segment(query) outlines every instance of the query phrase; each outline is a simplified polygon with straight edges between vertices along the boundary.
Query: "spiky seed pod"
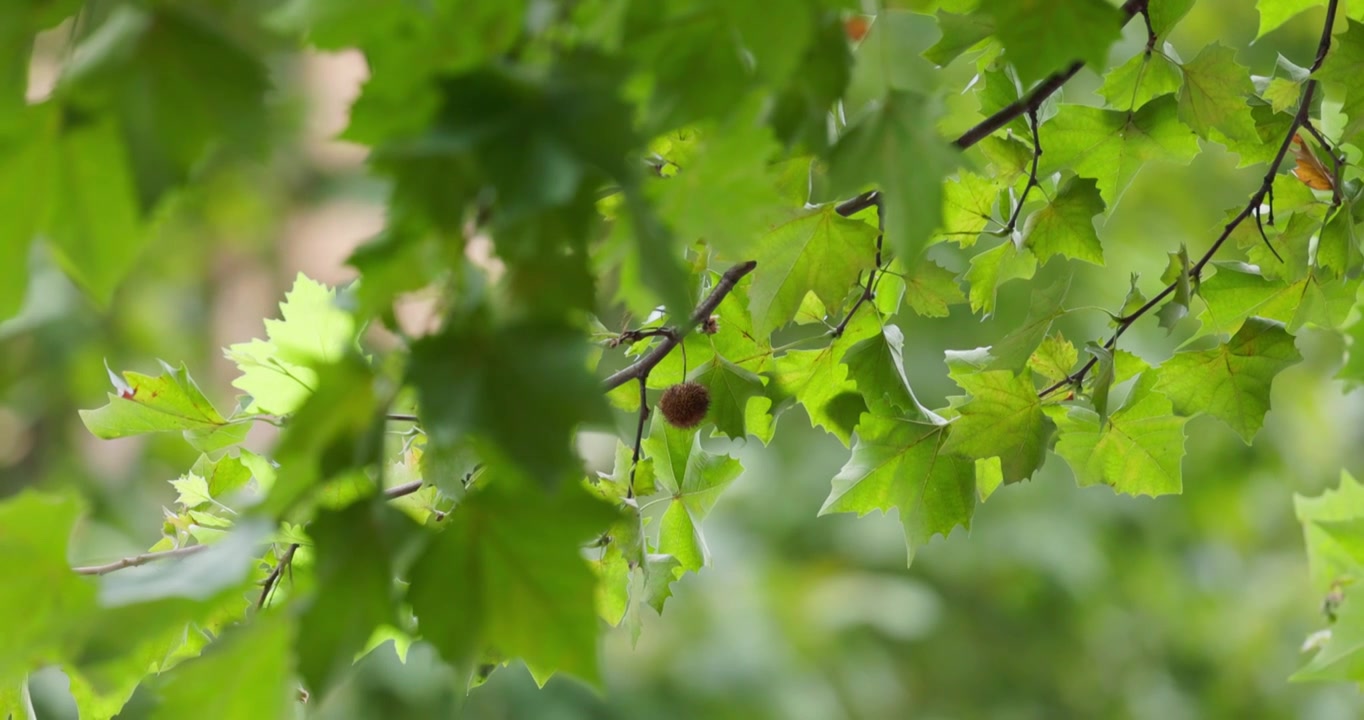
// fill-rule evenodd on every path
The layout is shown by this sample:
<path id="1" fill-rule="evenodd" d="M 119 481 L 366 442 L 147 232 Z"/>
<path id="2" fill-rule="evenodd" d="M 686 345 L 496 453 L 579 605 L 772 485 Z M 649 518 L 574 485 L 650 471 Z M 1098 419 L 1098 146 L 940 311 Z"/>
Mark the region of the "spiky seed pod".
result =
<path id="1" fill-rule="evenodd" d="M 707 388 L 699 383 L 689 381 L 667 387 L 659 401 L 659 408 L 668 423 L 679 428 L 688 429 L 699 425 L 707 413 L 710 403 L 710 394 Z"/>

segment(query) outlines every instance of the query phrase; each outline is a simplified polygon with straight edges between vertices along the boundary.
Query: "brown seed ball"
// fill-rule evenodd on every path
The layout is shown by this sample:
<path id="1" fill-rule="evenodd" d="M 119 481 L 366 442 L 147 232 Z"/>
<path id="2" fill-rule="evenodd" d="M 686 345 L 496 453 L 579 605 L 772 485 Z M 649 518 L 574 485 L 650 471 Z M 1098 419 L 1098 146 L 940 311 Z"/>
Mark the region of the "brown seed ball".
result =
<path id="1" fill-rule="evenodd" d="M 697 426 L 704 419 L 710 404 L 710 393 L 706 387 L 698 383 L 689 381 L 667 387 L 659 401 L 659 408 L 667 422 L 675 427 L 687 429 Z"/>

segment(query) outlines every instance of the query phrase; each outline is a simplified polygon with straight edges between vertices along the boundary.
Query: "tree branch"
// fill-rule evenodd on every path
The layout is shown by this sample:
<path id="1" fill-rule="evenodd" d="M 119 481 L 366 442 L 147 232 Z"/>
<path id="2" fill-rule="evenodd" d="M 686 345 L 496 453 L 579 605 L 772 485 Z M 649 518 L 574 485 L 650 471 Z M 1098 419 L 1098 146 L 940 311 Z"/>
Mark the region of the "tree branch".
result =
<path id="1" fill-rule="evenodd" d="M 262 592 L 257 603 L 257 609 L 264 607 L 284 570 L 289 566 L 295 553 L 300 545 L 296 543 L 291 543 L 265 580 Z"/>
<path id="2" fill-rule="evenodd" d="M 698 304 L 690 317 L 686 326 L 675 330 L 672 334 L 662 334 L 663 340 L 639 361 L 613 374 L 602 382 L 603 391 L 610 391 L 630 381 L 647 377 L 648 373 L 681 342 L 685 334 L 697 325 L 707 320 L 740 279 L 751 272 L 756 266 L 756 261 L 748 261 L 735 265 L 727 270 L 707 297 Z"/>
<path id="3" fill-rule="evenodd" d="M 74 567 L 73 572 L 84 575 L 102 575 L 124 569 L 138 566 L 158 560 L 189 556 L 207 550 L 210 545 L 194 545 L 165 551 L 150 552 L 128 557 L 106 564 Z"/>
<path id="4" fill-rule="evenodd" d="M 1306 84 L 1296 113 L 1274 158 L 1271 162 L 1259 188 L 1253 193 L 1243 209 L 1224 227 L 1223 231 L 1189 271 L 1190 278 L 1197 280 L 1213 257 L 1240 224 L 1253 215 L 1258 219 L 1259 206 L 1268 198 L 1270 202 L 1270 221 L 1272 225 L 1272 187 L 1280 166 L 1286 156 L 1299 129 L 1308 126 L 1311 107 L 1318 85 L 1317 79 L 1310 79 Z M 1119 319 L 1117 328 L 1103 347 L 1113 349 L 1123 333 L 1176 289 L 1177 279 L 1135 311 Z M 1330 47 L 1331 31 L 1338 8 L 1338 0 L 1329 0 L 1324 24 L 1315 59 L 1310 71 L 1314 73 L 1322 64 Z M 1067 386 L 1078 387 L 1097 362 L 1097 357 L 1093 357 L 1077 371 L 1039 392 L 1039 397 L 1045 397 Z"/>
<path id="5" fill-rule="evenodd" d="M 878 233 L 876 241 L 875 263 L 867 278 L 863 291 L 854 304 L 847 312 L 842 320 L 829 333 L 830 337 L 837 338 L 842 336 L 855 313 L 867 302 L 874 299 L 876 283 L 878 279 L 878 272 L 882 268 L 883 256 L 884 216 L 880 206 L 880 197 L 878 193 L 871 193 L 873 203 L 878 207 Z"/>

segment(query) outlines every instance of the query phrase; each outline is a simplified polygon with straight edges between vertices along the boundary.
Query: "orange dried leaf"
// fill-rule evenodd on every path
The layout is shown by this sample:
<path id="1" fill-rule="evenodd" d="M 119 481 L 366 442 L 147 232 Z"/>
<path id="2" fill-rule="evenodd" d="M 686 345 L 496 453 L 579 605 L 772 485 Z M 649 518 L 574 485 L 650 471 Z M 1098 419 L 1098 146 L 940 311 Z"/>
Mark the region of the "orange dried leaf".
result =
<path id="1" fill-rule="evenodd" d="M 866 16 L 859 15 L 849 18 L 845 23 L 845 31 L 848 38 L 854 42 L 859 42 L 864 38 L 870 27 L 870 21 Z"/>
<path id="2" fill-rule="evenodd" d="M 1332 190 L 1334 186 L 1332 175 L 1307 145 L 1300 135 L 1295 134 L 1292 143 L 1292 150 L 1296 161 L 1296 165 L 1292 172 L 1301 181 L 1309 187 L 1316 190 Z"/>

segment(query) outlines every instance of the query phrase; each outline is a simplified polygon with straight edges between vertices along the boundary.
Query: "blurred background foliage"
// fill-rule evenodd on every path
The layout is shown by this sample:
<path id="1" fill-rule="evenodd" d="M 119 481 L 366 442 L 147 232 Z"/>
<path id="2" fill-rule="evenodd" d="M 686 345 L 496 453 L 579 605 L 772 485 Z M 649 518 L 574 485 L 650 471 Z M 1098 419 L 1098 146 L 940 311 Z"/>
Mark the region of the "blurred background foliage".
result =
<path id="1" fill-rule="evenodd" d="M 746 469 L 706 524 L 714 565 L 676 585 L 664 617 L 648 617 L 637 648 L 623 629 L 606 636 L 604 695 L 562 676 L 538 690 L 522 666 L 499 670 L 463 702 L 469 716 L 492 718 L 751 718 L 1358 717 L 1362 702 L 1352 687 L 1289 683 L 1304 638 L 1322 624 L 1321 599 L 1311 588 L 1291 496 L 1334 486 L 1341 467 L 1364 474 L 1360 396 L 1331 379 L 1343 353 L 1338 337 L 1305 329 L 1297 339 L 1306 361 L 1279 374 L 1266 426 L 1252 448 L 1207 416 L 1190 422 L 1183 496 L 1119 498 L 1106 488 L 1076 489 L 1067 465 L 1053 458 L 1034 481 L 1003 489 L 977 510 L 971 531 L 931 543 L 906 570 L 902 532 L 894 518 L 815 517 L 848 450 L 795 412 L 782 415 L 774 444 L 739 448 Z M 355 52 L 288 54 L 258 29 L 243 39 L 266 54 L 275 95 L 260 151 L 224 158 L 159 210 L 147 245 L 127 260 L 133 268 L 106 308 L 92 306 L 38 246 L 29 258 L 31 281 L 21 314 L 0 324 L 0 497 L 31 487 L 80 489 L 94 507 L 74 544 L 73 561 L 141 552 L 155 539 L 174 479 L 196 456 L 178 437 L 96 441 L 82 428 L 75 411 L 103 403 L 109 366 L 153 372 L 155 359 L 186 363 L 219 407 L 231 407 L 235 393 L 221 347 L 257 336 L 298 270 L 332 285 L 355 278 L 344 258 L 382 227 L 384 188 L 365 171 L 363 148 L 335 140 L 366 71 Z M 1067 305 L 1119 308 L 1133 272 L 1150 295 L 1170 253 L 1185 242 L 1193 254 L 1207 248 L 1228 207 L 1239 205 L 1259 181 L 1258 172 L 1236 169 L 1236 157 L 1209 145 L 1190 167 L 1147 166 L 1101 231 L 1108 263 L 1073 286 Z M 390 645 L 366 657 L 349 683 L 322 708 L 326 717 L 436 717 L 459 703 L 431 648 L 418 642 L 402 664 Z M 983 322 L 959 304 L 945 320 L 900 313 L 907 373 L 923 404 L 938 408 L 957 390 L 946 375 L 942 351 L 987 345 L 1023 316 L 1028 287 L 1004 286 L 998 316 Z M 1257 74 L 1270 74 L 1278 53 L 1306 64 L 1320 27 L 1321 9 L 1303 14 L 1254 44 L 1258 15 L 1245 0 L 1200 0 L 1170 40 L 1188 56 L 1219 39 Z M 69 26 L 41 35 L 28 91 L 41 97 L 64 59 Z M 1126 348 L 1159 361 L 1193 330 L 1189 319 L 1172 334 L 1144 322 L 1123 338 Z M 40 718 L 70 716 L 59 673 L 42 673 L 33 680 Z M 1107 317 L 1097 312 L 1070 314 L 1059 326 L 1069 338 L 1099 336 Z M 1086 69 L 1063 90 L 1066 102 L 1097 102 L 1098 76 Z M 965 97 L 950 101 L 943 134 L 971 126 L 979 112 Z M 1112 53 L 1126 58 L 1145 41 L 1135 22 Z M 934 82 L 965 87 L 973 68 L 959 62 Z M 260 424 L 247 447 L 268 449 L 273 430 Z M 966 262 L 945 245 L 936 259 L 956 270 Z M 905 17 L 922 25 L 925 47 L 935 38 L 930 17 Z M 246 16 L 259 3 L 219 3 Z"/>

